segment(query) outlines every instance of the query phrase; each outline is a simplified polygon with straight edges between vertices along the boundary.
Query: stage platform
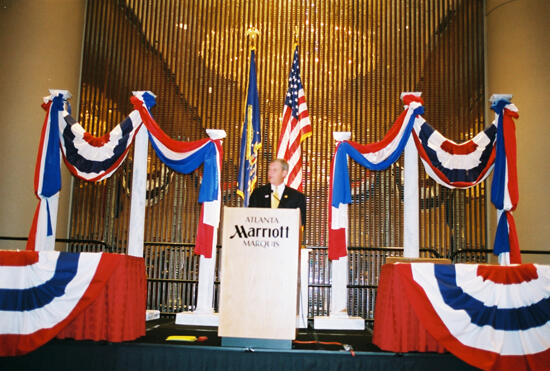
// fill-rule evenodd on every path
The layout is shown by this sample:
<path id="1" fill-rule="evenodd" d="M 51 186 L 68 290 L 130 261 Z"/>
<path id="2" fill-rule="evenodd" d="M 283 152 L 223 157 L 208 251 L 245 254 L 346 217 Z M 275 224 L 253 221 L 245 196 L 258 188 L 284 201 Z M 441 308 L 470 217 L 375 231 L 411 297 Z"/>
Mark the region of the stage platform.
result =
<path id="1" fill-rule="evenodd" d="M 249 349 L 221 347 L 221 340 L 217 335 L 217 329 L 175 325 L 172 319 L 163 318 L 153 321 L 147 322 L 146 335 L 134 341 L 119 343 L 65 340 L 54 339 L 44 346 L 25 356 L 0 358 L 0 370 L 75 370 L 79 371 L 94 370 L 225 370 L 332 370 L 446 370 L 476 370 L 447 352 L 443 354 L 431 353 L 395 353 L 382 351 L 371 342 L 372 335 L 370 331 L 317 331 L 310 329 L 299 331 L 296 340 L 303 343 L 294 342 L 291 350 L 281 351 L 262 349 Z M 170 341 L 166 341 L 167 336 L 178 335 L 206 336 L 208 340 L 193 343 Z M 343 344 L 351 345 L 354 353 L 344 349 Z"/>

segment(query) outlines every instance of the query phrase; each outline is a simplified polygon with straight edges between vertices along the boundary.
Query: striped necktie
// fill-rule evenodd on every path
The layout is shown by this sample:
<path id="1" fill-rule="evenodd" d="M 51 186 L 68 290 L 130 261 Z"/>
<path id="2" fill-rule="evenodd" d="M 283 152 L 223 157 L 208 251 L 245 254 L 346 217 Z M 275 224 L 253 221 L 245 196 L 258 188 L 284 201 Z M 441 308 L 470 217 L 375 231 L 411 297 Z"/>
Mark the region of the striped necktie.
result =
<path id="1" fill-rule="evenodd" d="M 271 201 L 271 208 L 278 208 L 280 202 L 280 198 L 276 189 L 274 192 L 273 190 Z"/>

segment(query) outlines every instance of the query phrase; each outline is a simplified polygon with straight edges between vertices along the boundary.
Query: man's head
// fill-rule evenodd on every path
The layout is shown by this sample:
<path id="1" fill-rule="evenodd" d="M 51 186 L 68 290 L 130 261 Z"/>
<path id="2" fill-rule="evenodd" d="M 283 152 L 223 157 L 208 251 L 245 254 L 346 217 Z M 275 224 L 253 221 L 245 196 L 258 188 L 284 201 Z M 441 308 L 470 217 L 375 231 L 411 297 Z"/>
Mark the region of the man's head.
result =
<path id="1" fill-rule="evenodd" d="M 288 164 L 285 160 L 281 159 L 277 159 L 272 161 L 269 165 L 268 172 L 268 180 L 270 184 L 277 186 L 283 183 L 285 178 L 288 173 L 289 168 Z"/>

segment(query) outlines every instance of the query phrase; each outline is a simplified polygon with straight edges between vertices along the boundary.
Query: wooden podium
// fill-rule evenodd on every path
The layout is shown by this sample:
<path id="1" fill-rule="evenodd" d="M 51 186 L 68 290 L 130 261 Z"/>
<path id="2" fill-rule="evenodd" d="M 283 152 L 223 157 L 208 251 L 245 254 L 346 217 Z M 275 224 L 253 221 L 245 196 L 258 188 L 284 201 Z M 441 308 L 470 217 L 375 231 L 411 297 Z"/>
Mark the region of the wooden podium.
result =
<path id="1" fill-rule="evenodd" d="M 296 335 L 297 291 L 298 276 L 300 215 L 298 209 L 236 208 L 225 207 L 224 211 L 222 259 L 221 264 L 221 285 L 218 334 L 222 339 L 222 346 L 257 348 L 289 349 Z"/>

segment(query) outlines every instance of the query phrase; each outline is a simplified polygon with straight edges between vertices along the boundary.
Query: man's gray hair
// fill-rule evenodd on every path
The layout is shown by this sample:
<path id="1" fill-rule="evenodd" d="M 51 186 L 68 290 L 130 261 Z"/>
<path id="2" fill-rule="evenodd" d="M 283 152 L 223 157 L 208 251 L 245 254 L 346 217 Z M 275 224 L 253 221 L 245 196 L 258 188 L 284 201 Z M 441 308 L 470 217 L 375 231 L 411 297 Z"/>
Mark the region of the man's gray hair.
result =
<path id="1" fill-rule="evenodd" d="M 277 162 L 281 164 L 282 170 L 288 172 L 289 168 L 289 166 L 288 162 L 283 159 L 279 158 L 276 159 L 271 162 L 273 163 Z"/>

